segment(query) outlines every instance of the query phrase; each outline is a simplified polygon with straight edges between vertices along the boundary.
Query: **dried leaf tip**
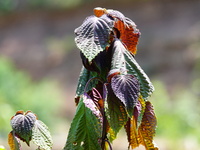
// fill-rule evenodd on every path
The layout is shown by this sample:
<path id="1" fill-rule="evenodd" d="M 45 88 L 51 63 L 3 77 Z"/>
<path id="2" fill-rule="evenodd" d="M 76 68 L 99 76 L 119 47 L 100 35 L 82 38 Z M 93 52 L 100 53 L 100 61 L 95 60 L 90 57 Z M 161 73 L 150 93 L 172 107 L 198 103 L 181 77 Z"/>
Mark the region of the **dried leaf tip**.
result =
<path id="1" fill-rule="evenodd" d="M 96 17 L 100 17 L 106 13 L 106 9 L 105 8 L 97 7 L 93 9 L 94 14 Z"/>

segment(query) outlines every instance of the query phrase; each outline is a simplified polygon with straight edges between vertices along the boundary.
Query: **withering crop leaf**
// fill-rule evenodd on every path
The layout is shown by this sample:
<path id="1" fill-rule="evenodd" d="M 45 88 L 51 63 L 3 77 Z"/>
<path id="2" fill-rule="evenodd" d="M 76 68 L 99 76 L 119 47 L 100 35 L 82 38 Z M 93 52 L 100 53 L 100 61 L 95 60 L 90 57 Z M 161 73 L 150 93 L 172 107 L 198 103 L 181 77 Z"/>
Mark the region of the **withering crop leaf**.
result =
<path id="1" fill-rule="evenodd" d="M 138 29 L 136 27 L 135 23 L 130 21 L 127 17 L 126 19 L 129 20 L 124 22 L 120 20 L 119 20 L 115 22 L 115 28 L 117 28 L 119 30 L 120 34 L 120 38 L 122 41 L 126 46 L 127 50 L 131 52 L 131 53 L 135 55 L 137 51 L 137 46 L 140 35 L 140 33 Z"/>
<path id="2" fill-rule="evenodd" d="M 31 112 L 28 112 L 25 114 L 20 111 L 20 112 L 18 111 L 15 116 L 14 115 L 11 119 L 11 125 L 13 130 L 18 137 L 23 141 L 27 143 L 28 146 L 29 144 L 29 143 L 32 137 L 32 129 L 36 121 L 36 115 Z"/>
<path id="3" fill-rule="evenodd" d="M 125 129 L 126 131 L 129 144 L 129 148 L 131 147 L 133 149 L 139 146 L 140 144 L 138 140 L 138 131 L 136 123 L 136 120 L 134 116 L 131 117 L 133 118 L 129 118 L 125 126 Z"/>
<path id="4" fill-rule="evenodd" d="M 133 110 L 138 100 L 139 88 L 139 84 L 137 79 L 132 75 L 127 74 L 125 75 L 115 75 L 111 80 L 111 86 L 114 93 L 121 101 L 125 106 L 126 109 L 129 114 L 129 115 L 131 118 L 133 114 Z"/>
<path id="5" fill-rule="evenodd" d="M 32 139 L 35 144 L 42 149 L 49 150 L 51 150 L 53 143 L 52 138 L 49 131 L 47 126 L 41 121 L 40 120 L 36 120 L 33 130 L 33 132 Z"/>
<path id="6" fill-rule="evenodd" d="M 139 128 L 140 140 L 144 142 L 141 143 L 146 147 L 147 150 L 151 149 L 153 150 L 157 150 L 158 148 L 154 145 L 153 138 L 154 137 L 157 124 L 156 116 L 155 115 L 152 104 L 148 101 L 146 102 L 146 106 L 142 121 L 142 122 Z"/>
<path id="7" fill-rule="evenodd" d="M 15 134 L 14 131 L 11 131 L 8 136 L 8 143 L 10 147 L 10 150 L 21 150 L 21 146 L 20 141 Z"/>
<path id="8" fill-rule="evenodd" d="M 110 33 L 113 26 L 112 20 L 109 18 L 105 16 L 98 17 L 94 16 L 89 16 L 91 17 L 86 18 L 82 25 L 76 29 L 75 30 L 76 37 L 75 40 L 77 46 L 81 51 L 84 55 L 89 61 L 90 63 L 102 50 L 103 52 L 108 44 L 108 42 L 110 37 Z"/>

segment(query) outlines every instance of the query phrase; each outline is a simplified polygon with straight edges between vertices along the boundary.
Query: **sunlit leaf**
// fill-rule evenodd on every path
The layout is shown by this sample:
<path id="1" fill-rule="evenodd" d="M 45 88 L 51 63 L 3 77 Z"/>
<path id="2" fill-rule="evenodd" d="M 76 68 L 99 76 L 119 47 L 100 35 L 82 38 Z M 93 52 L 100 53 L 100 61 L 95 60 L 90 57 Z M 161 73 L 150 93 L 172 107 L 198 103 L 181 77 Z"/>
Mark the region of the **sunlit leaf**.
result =
<path id="1" fill-rule="evenodd" d="M 8 136 L 8 143 L 10 147 L 10 150 L 21 150 L 21 147 L 19 138 L 15 135 L 14 131 L 11 131 Z"/>
<path id="2" fill-rule="evenodd" d="M 133 110 L 138 100 L 139 88 L 139 84 L 137 79 L 132 75 L 127 74 L 125 75 L 115 75 L 111 80 L 111 86 L 114 93 L 120 100 L 125 106 L 126 109 L 129 114 L 129 115 L 131 118 L 133 114 Z"/>
<path id="3" fill-rule="evenodd" d="M 154 137 L 157 124 L 156 118 L 153 108 L 152 104 L 148 101 L 146 102 L 146 106 L 142 121 L 142 122 L 139 128 L 140 140 L 143 141 L 142 143 L 146 148 L 148 150 L 150 149 L 155 150 L 158 148 L 156 147 L 155 146 L 153 141 L 153 137 Z"/>
<path id="4" fill-rule="evenodd" d="M 154 90 L 154 88 L 150 80 L 146 74 L 136 61 L 132 55 L 127 51 L 124 51 L 124 54 L 126 62 L 126 69 L 127 69 L 129 74 L 133 74 L 138 80 L 140 84 L 140 92 L 142 96 L 146 101 L 147 99 L 150 95 L 151 95 Z"/>
<path id="5" fill-rule="evenodd" d="M 52 148 L 53 143 L 52 138 L 49 131 L 47 126 L 41 121 L 40 120 L 36 120 L 33 130 L 32 140 L 36 145 L 42 149 L 49 150 Z"/>
<path id="6" fill-rule="evenodd" d="M 123 52 L 124 51 L 126 50 L 124 46 L 119 39 L 116 38 L 112 44 L 110 45 L 112 46 L 110 46 L 113 52 L 112 60 L 111 65 L 111 69 L 114 70 L 112 69 L 117 69 L 121 71 L 124 71 L 125 69 L 125 60 Z"/>
<path id="7" fill-rule="evenodd" d="M 25 114 L 21 113 L 21 110 L 20 113 L 18 111 L 15 116 L 13 116 L 11 120 L 11 124 L 12 128 L 15 133 L 21 140 L 26 142 L 28 146 L 29 144 L 29 143 L 32 137 L 32 129 L 36 121 L 36 116 L 32 112 L 28 112 Z"/>
<path id="8" fill-rule="evenodd" d="M 76 114 L 73 120 L 69 131 L 67 140 L 64 150 L 101 150 L 100 142 L 101 136 L 101 124 L 99 120 L 88 107 L 87 108 L 83 102 L 83 98 L 81 97 L 80 101 L 77 108 Z"/>
<path id="9" fill-rule="evenodd" d="M 107 90 L 107 96 L 105 102 L 105 108 L 107 119 L 109 123 L 110 126 L 115 134 L 115 136 L 124 125 L 126 122 L 128 117 L 127 114 L 125 107 L 124 109 L 124 104 L 119 100 L 113 92 L 110 84 L 107 84 L 106 88 Z"/>
<path id="10" fill-rule="evenodd" d="M 84 55 L 89 61 L 90 63 L 102 50 L 103 52 L 108 44 L 108 43 L 110 36 L 110 32 L 113 26 L 112 20 L 106 16 L 102 15 L 100 18 L 95 16 L 91 16 L 85 19 L 85 20 L 82 25 L 75 30 L 76 37 L 75 40 L 77 46 L 81 51 Z"/>

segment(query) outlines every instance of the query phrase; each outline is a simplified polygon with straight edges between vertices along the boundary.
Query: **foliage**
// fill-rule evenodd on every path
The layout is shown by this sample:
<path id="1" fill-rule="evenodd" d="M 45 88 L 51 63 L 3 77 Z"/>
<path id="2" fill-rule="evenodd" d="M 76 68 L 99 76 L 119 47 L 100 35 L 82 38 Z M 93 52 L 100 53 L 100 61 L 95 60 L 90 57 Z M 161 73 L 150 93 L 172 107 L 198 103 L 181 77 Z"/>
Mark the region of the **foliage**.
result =
<path id="1" fill-rule="evenodd" d="M 21 148 L 20 140 L 24 141 L 29 147 L 29 142 L 32 140 L 38 147 L 38 149 L 42 149 L 49 150 L 52 148 L 52 139 L 49 131 L 47 126 L 41 121 L 37 119 L 37 116 L 30 111 L 28 111 L 25 113 L 22 111 L 17 111 L 15 115 L 11 118 L 11 122 L 12 130 L 9 134 L 8 137 L 8 142 L 11 150 L 20 150 Z"/>
<path id="2" fill-rule="evenodd" d="M 47 80 L 37 81 L 39 82 L 33 82 L 28 75 L 23 72 L 16 70 L 16 69 L 11 62 L 6 59 L 1 57 L 0 62 L 0 114 L 0 119 L 1 125 L 0 127 L 1 137 L 6 137 L 6 136 L 10 129 L 8 120 L 9 120 L 12 115 L 13 114 L 14 114 L 16 110 L 31 110 L 34 112 L 38 112 L 37 114 L 42 120 L 48 124 L 49 124 L 49 128 L 52 125 L 50 118 L 45 116 L 51 116 L 57 119 L 55 116 L 60 104 L 59 99 L 61 99 L 60 95 L 61 95 L 56 88 L 56 86 L 54 83 Z M 40 104 L 37 103 L 39 102 Z"/>
<path id="3" fill-rule="evenodd" d="M 153 81 L 155 88 L 159 88 L 159 92 L 155 92 L 150 99 L 154 99 L 158 100 L 154 105 L 156 112 L 157 117 L 159 118 L 158 123 L 157 136 L 159 139 L 163 139 L 168 142 L 167 143 L 166 148 L 170 150 L 177 149 L 187 149 L 186 145 L 191 146 L 193 146 L 189 148 L 194 149 L 198 149 L 200 141 L 200 136 L 199 138 L 200 131 L 199 127 L 200 125 L 199 116 L 200 112 L 199 107 L 199 96 L 198 94 L 194 92 L 195 91 L 194 87 L 197 82 L 195 79 L 188 87 L 177 85 L 176 86 L 171 94 L 166 90 L 167 88 L 163 82 L 159 81 Z M 185 145 L 182 144 L 184 140 Z"/>
<path id="4" fill-rule="evenodd" d="M 111 143 L 116 137 L 118 132 L 124 127 L 126 131 L 129 144 L 129 148 L 133 148 L 137 147 L 141 144 L 144 145 L 147 150 L 151 149 L 154 150 L 158 149 L 154 144 L 153 139 L 157 124 L 156 118 L 152 104 L 148 99 L 154 89 L 152 84 L 148 77 L 136 61 L 134 57 L 137 51 L 137 45 L 140 33 L 133 21 L 126 17 L 120 12 L 115 10 L 100 8 L 99 7 L 94 9 L 94 15 L 90 16 L 84 20 L 83 24 L 75 30 L 76 37 L 75 40 L 77 46 L 80 50 L 82 61 L 84 66 L 80 74 L 75 100 L 77 105 L 77 110 L 71 125 L 66 144 L 64 150 L 83 149 L 91 150 L 96 149 L 112 149 Z"/>

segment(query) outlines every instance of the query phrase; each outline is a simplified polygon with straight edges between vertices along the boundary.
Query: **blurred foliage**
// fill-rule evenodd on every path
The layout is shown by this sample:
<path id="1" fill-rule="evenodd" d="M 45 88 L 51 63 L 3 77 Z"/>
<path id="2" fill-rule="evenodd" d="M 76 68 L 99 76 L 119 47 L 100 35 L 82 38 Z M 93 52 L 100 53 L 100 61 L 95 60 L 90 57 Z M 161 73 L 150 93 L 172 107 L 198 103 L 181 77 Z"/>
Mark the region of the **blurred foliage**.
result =
<path id="1" fill-rule="evenodd" d="M 189 87 L 177 87 L 175 91 L 174 91 L 172 95 L 169 94 L 166 89 L 165 84 L 160 81 L 153 81 L 156 90 L 153 95 L 152 98 L 153 102 L 154 100 L 154 105 L 156 113 L 158 120 L 157 136 L 167 140 L 172 144 L 167 145 L 169 150 L 180 149 L 184 149 L 183 146 L 183 141 L 188 144 L 190 141 L 188 140 L 192 140 L 196 145 L 197 146 L 200 141 L 200 127 L 199 129 L 200 123 L 200 113 L 199 104 L 200 106 L 199 96 L 192 91 L 191 90 L 195 84 L 195 79 Z"/>
<path id="2" fill-rule="evenodd" d="M 75 7 L 79 5 L 88 2 L 93 1 L 95 0 L 0 0 L 0 12 L 10 12 L 18 10 L 22 10 L 37 9 L 66 9 Z"/>
<path id="3" fill-rule="evenodd" d="M 55 83 L 51 81 L 47 81 L 33 82 L 30 77 L 26 74 L 22 72 L 17 70 L 7 59 L 1 57 L 0 62 L 0 124 L 1 122 L 0 130 L 1 136 L 7 136 L 10 130 L 10 119 L 17 110 L 23 110 L 25 111 L 30 110 L 37 113 L 39 119 L 43 120 L 49 127 L 54 126 L 52 119 L 55 123 L 57 119 L 58 121 L 57 113 L 60 107 L 61 101 L 61 94 L 58 90 Z"/>

